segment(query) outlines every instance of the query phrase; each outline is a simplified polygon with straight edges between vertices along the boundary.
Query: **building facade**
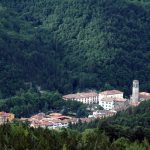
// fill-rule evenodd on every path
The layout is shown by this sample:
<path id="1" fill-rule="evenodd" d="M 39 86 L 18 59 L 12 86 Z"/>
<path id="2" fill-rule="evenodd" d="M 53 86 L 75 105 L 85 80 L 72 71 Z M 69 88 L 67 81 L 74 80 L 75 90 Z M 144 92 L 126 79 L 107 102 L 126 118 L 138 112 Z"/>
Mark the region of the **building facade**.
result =
<path id="1" fill-rule="evenodd" d="M 94 92 L 84 92 L 80 93 L 72 94 L 64 95 L 63 98 L 65 100 L 72 100 L 81 102 L 87 104 L 91 104 L 98 103 L 99 99 L 98 100 L 99 96 L 98 98 L 98 93 Z"/>
<path id="2" fill-rule="evenodd" d="M 99 101 L 99 105 L 101 106 L 106 110 L 110 110 L 114 109 L 114 99 L 110 97 L 105 97 L 100 100 Z"/>
<path id="3" fill-rule="evenodd" d="M 123 95 L 124 93 L 120 91 L 116 90 L 107 90 L 109 91 L 100 92 L 99 95 L 99 105 L 101 106 L 106 110 L 120 110 L 124 108 L 126 103 L 127 103 L 127 100 L 123 98 Z"/>
<path id="4" fill-rule="evenodd" d="M 139 95 L 139 101 L 141 101 L 150 100 L 150 93 L 144 92 L 140 92 Z"/>
<path id="5" fill-rule="evenodd" d="M 99 101 L 104 98 L 123 98 L 123 92 L 122 92 L 118 90 L 107 90 L 109 91 L 100 92 L 99 95 Z"/>
<path id="6" fill-rule="evenodd" d="M 139 81 L 138 80 L 134 80 L 133 82 L 132 93 L 131 99 L 133 104 L 136 103 L 134 104 L 138 103 L 139 99 Z"/>
<path id="7" fill-rule="evenodd" d="M 0 113 L 0 124 L 2 124 L 13 121 L 15 117 L 15 115 L 11 113 L 1 112 Z"/>

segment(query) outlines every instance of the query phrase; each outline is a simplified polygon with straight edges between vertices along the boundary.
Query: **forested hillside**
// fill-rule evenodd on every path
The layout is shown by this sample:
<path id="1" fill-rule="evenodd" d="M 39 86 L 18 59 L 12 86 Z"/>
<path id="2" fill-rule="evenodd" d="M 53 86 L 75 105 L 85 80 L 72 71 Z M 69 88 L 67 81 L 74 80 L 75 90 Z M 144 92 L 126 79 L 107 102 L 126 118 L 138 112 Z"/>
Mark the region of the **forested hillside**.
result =
<path id="1" fill-rule="evenodd" d="M 129 139 L 127 140 L 134 142 L 132 141 L 138 140 L 139 142 L 145 140 L 143 139 L 147 139 L 150 140 L 150 111 L 149 113 L 150 105 L 150 101 L 144 101 L 137 107 L 131 107 L 124 111 L 117 113 L 118 114 L 112 117 L 102 119 L 98 119 L 92 122 L 88 123 L 79 123 L 75 125 L 70 125 L 70 128 L 75 130 L 82 131 L 86 132 L 88 128 L 89 129 L 94 129 L 98 128 L 99 130 L 103 132 L 108 136 L 110 141 L 118 140 L 117 139 L 120 138 L 123 140 L 119 140 L 120 142 L 120 145 L 118 142 L 116 149 L 118 148 L 119 150 L 128 149 L 124 147 L 126 142 L 123 139 Z M 135 145 L 133 146 L 133 150 L 138 149 L 143 149 L 142 147 L 138 148 L 137 149 Z M 145 150 L 150 148 L 149 145 Z"/>
<path id="2" fill-rule="evenodd" d="M 150 6 L 148 1 L 114 0 L 35 0 L 25 0 L 0 0 L 0 70 L 0 85 L 1 97 L 7 97 L 13 95 L 21 88 L 25 88 L 25 83 L 30 82 L 36 85 L 40 85 L 44 89 L 53 90 L 57 90 L 62 93 L 74 92 L 78 90 L 82 90 L 95 88 L 99 90 L 114 88 L 119 88 L 129 94 L 132 80 L 136 79 L 140 80 L 141 86 L 141 90 L 148 90 L 150 83 L 150 49 L 149 51 L 150 45 Z"/>
<path id="3" fill-rule="evenodd" d="M 112 136 L 117 136 L 115 137 L 121 136 L 133 138 L 132 136 L 131 136 L 133 132 L 136 132 L 138 138 L 142 138 L 147 137 L 149 140 L 150 138 L 150 111 L 149 113 L 150 105 L 150 101 L 144 101 L 137 107 L 130 107 L 126 110 L 121 112 L 118 112 L 115 116 L 99 120 L 99 119 L 89 123 L 81 123 L 74 125 L 70 125 L 70 128 L 75 129 L 80 131 L 84 131 L 86 129 L 92 128 L 96 128 L 98 127 L 104 130 L 108 135 L 112 134 Z"/>
<path id="4" fill-rule="evenodd" d="M 30 116 L 38 113 L 43 112 L 47 114 L 53 112 L 59 112 L 65 115 L 73 115 L 77 117 L 85 117 L 87 116 L 89 112 L 85 109 L 88 107 L 84 104 L 80 102 L 74 101 L 64 101 L 59 93 L 55 92 L 48 92 L 40 93 L 36 91 L 30 90 L 26 91 L 28 92 L 23 91 L 18 93 L 14 96 L 10 98 L 0 100 L 0 111 L 11 112 L 15 114 L 15 117 L 30 117 Z"/>
<path id="5" fill-rule="evenodd" d="M 129 138 L 125 138 L 123 137 L 119 138 L 115 138 L 115 136 L 113 140 L 110 140 L 108 136 L 102 131 L 104 130 L 96 129 L 90 129 L 86 130 L 82 133 L 78 132 L 78 131 L 66 129 L 58 130 L 53 130 L 38 128 L 36 129 L 27 127 L 26 125 L 20 123 L 16 123 L 12 125 L 7 124 L 2 126 L 0 126 L 0 149 L 13 150 L 28 150 L 26 149 L 35 150 L 67 150 L 119 150 L 149 150 L 150 147 L 149 140 L 145 138 L 144 140 L 140 140 L 138 141 L 137 133 L 136 132 L 132 132 L 132 136 L 133 136 L 132 140 Z M 127 130 L 125 133 L 129 134 L 128 133 Z"/>

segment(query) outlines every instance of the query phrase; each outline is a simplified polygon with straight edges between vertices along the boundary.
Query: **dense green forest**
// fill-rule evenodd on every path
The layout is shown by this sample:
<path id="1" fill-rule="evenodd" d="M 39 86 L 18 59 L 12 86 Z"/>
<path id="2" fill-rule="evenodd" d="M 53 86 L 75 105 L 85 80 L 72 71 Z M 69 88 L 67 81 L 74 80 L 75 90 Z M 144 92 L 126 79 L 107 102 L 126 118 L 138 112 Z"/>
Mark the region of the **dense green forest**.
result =
<path id="1" fill-rule="evenodd" d="M 8 123 L 0 126 L 0 149 L 13 150 L 24 150 L 28 149 L 33 150 L 64 150 L 120 150 L 146 150 L 150 149 L 150 117 L 149 111 L 150 105 L 150 101 L 143 102 L 137 107 L 130 108 L 123 112 L 118 113 L 117 115 L 112 117 L 100 120 L 97 120 L 93 122 L 84 124 L 80 123 L 76 125 L 70 125 L 70 129 L 66 129 L 54 130 L 39 128 L 34 128 L 28 127 L 28 122 L 23 123 L 17 120 L 12 123 Z M 56 93 L 44 93 L 47 95 L 43 95 L 43 101 L 45 97 L 54 98 L 54 96 L 57 100 L 60 96 Z M 20 95 L 24 101 L 28 99 L 31 94 L 31 90 L 30 92 Z M 32 97 L 36 100 L 37 95 L 33 95 L 34 94 L 32 91 Z M 34 103 L 38 103 L 35 100 Z"/>
<path id="2" fill-rule="evenodd" d="M 115 137 L 114 133 L 111 132 L 109 136 L 105 134 L 104 130 L 100 128 L 94 129 L 88 129 L 81 133 L 77 131 L 68 129 L 54 130 L 45 129 L 39 128 L 35 129 L 33 128 L 29 128 L 27 125 L 17 122 L 16 123 L 11 125 L 7 124 L 2 126 L 0 126 L 0 149 L 11 150 L 28 150 L 26 149 L 33 150 L 126 150 L 147 150 L 150 148 L 150 144 L 148 139 L 144 138 L 140 139 L 141 130 L 132 131 L 132 132 L 128 138 L 122 137 L 121 137 L 121 133 L 117 132 L 117 133 L 120 137 Z M 127 133 L 129 132 L 124 130 L 124 134 L 129 134 Z M 109 127 L 108 129 L 112 131 L 113 128 Z"/>
<path id="3" fill-rule="evenodd" d="M 140 79 L 141 90 L 149 91 L 150 79 L 150 50 L 149 52 L 150 44 L 150 5 L 148 0 L 136 1 L 138 0 L 53 0 L 10 0 L 0 0 L 0 84 L 0 95 L 2 98 L 14 95 L 22 88 L 26 88 L 26 84 L 32 82 L 33 85 L 38 85 L 45 89 L 53 91 L 57 90 L 61 93 L 66 93 L 75 92 L 79 90 L 92 89 L 102 90 L 105 89 L 118 88 L 125 91 L 127 95 L 130 94 L 130 88 L 133 79 Z"/>
<path id="4" fill-rule="evenodd" d="M 106 134 L 112 134 L 117 137 L 119 136 L 130 137 L 128 136 L 132 137 L 132 132 L 136 132 L 137 134 L 137 138 L 141 138 L 148 137 L 146 138 L 150 139 L 150 101 L 145 101 L 141 103 L 140 104 L 138 107 L 130 107 L 126 110 L 124 111 L 118 112 L 115 116 L 107 118 L 100 120 L 99 119 L 89 123 L 81 123 L 74 125 L 70 125 L 71 130 L 72 129 L 75 129 L 79 131 L 83 131 L 86 129 L 92 128 L 96 128 L 99 127 L 104 129 Z"/>
<path id="5" fill-rule="evenodd" d="M 46 113 L 46 114 L 54 112 L 58 112 L 63 114 L 66 115 L 73 115 L 77 117 L 83 117 L 87 116 L 89 112 L 85 109 L 88 107 L 84 104 L 76 101 L 64 101 L 59 93 L 55 92 L 46 92 L 42 93 L 29 89 L 31 90 L 25 91 L 21 91 L 17 93 L 18 94 L 10 98 L 0 100 L 0 111 L 11 112 L 15 114 L 15 117 L 31 117 L 31 115 L 42 112 Z"/>
<path id="6" fill-rule="evenodd" d="M 91 89 L 102 90 L 116 88 L 125 91 L 126 95 L 130 95 L 132 79 L 138 79 L 140 82 L 140 90 L 149 91 L 150 79 L 150 0 L 0 0 L 0 111 L 13 112 L 18 117 L 28 117 L 33 114 L 40 112 L 48 113 L 52 111 L 75 115 L 78 117 L 87 115 L 86 106 L 78 102 L 68 101 L 64 101 L 59 93 L 64 94 Z M 101 150 L 146 150 L 150 149 L 150 101 L 141 103 L 137 108 L 130 108 L 123 112 L 120 112 L 115 116 L 102 120 L 96 120 L 90 123 L 80 123 L 76 125 L 70 125 L 71 129 L 53 130 L 44 129 L 40 128 L 36 129 L 30 128 L 27 125 L 17 121 L 12 124 L 0 125 L 0 149 L 9 150 L 28 150 L 26 149 L 45 150 Z M 44 90 L 56 92 L 46 92 L 42 93 L 36 90 L 39 86 Z"/>

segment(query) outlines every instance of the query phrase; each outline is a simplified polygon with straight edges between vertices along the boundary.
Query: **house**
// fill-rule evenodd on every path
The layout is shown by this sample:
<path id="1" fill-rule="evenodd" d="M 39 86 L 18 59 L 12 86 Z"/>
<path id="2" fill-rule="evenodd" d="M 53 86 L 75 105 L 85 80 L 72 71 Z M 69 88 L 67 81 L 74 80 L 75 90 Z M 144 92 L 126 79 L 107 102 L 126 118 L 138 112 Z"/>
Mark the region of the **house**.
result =
<path id="1" fill-rule="evenodd" d="M 73 94 L 64 95 L 63 98 L 65 100 L 71 100 L 78 101 L 83 103 L 88 104 L 98 103 L 98 93 L 97 93 L 93 91 L 89 92 L 85 92 Z"/>
<path id="2" fill-rule="evenodd" d="M 0 124 L 4 124 L 4 123 L 13 121 L 15 117 L 16 116 L 12 113 L 0 112 Z"/>
<path id="3" fill-rule="evenodd" d="M 118 107 L 120 108 L 121 106 L 122 108 L 125 102 L 127 100 L 123 98 L 123 92 L 122 92 L 118 90 L 108 90 L 106 91 L 100 92 L 99 95 L 99 105 L 101 106 L 106 110 L 114 110 Z"/>
<path id="4" fill-rule="evenodd" d="M 89 116 L 89 117 L 100 118 L 109 117 L 114 115 L 118 112 L 110 110 L 109 110 L 98 110 L 92 113 L 94 114 L 90 115 Z"/>
<path id="5" fill-rule="evenodd" d="M 99 101 L 99 105 L 103 107 L 105 110 L 110 110 L 114 109 L 114 98 L 109 97 L 105 97 L 100 100 Z"/>
<path id="6" fill-rule="evenodd" d="M 106 110 L 113 110 L 120 111 L 126 109 L 127 105 L 128 107 L 128 103 L 127 99 L 121 98 L 114 98 L 110 97 L 106 97 L 104 98 L 99 101 L 99 105 L 100 105 Z"/>
<path id="7" fill-rule="evenodd" d="M 73 124 L 78 122 L 79 121 L 75 118 L 69 116 L 65 116 L 59 113 L 52 113 L 48 115 L 45 115 L 44 113 L 41 113 L 34 115 L 29 118 L 22 118 L 18 120 L 25 121 L 29 121 L 30 123 L 30 127 L 37 128 L 39 127 L 52 129 L 67 128 L 69 124 L 69 123 L 73 123 Z"/>
<path id="8" fill-rule="evenodd" d="M 127 99 L 121 98 L 114 98 L 114 110 L 117 111 L 121 111 L 127 109 L 129 105 L 129 101 Z"/>
<path id="9" fill-rule="evenodd" d="M 141 101 L 150 100 L 150 93 L 144 92 L 140 92 L 139 95 L 139 101 Z"/>
<path id="10" fill-rule="evenodd" d="M 101 92 L 99 94 L 99 100 L 103 99 L 104 98 L 123 98 L 123 92 L 122 92 L 118 90 L 109 90 Z"/>

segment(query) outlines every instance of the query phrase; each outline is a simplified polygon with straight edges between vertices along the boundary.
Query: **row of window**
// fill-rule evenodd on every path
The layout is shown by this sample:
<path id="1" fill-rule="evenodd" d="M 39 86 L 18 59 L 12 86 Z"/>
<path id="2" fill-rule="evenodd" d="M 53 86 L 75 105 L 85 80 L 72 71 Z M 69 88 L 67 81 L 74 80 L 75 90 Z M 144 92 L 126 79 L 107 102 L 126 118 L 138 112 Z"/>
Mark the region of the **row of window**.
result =
<path id="1" fill-rule="evenodd" d="M 109 105 L 103 105 L 102 103 L 102 107 L 107 107 L 111 108 L 113 106 Z"/>
<path id="2" fill-rule="evenodd" d="M 111 104 L 111 102 L 106 102 L 102 101 L 102 104 L 106 103 L 107 104 Z"/>

